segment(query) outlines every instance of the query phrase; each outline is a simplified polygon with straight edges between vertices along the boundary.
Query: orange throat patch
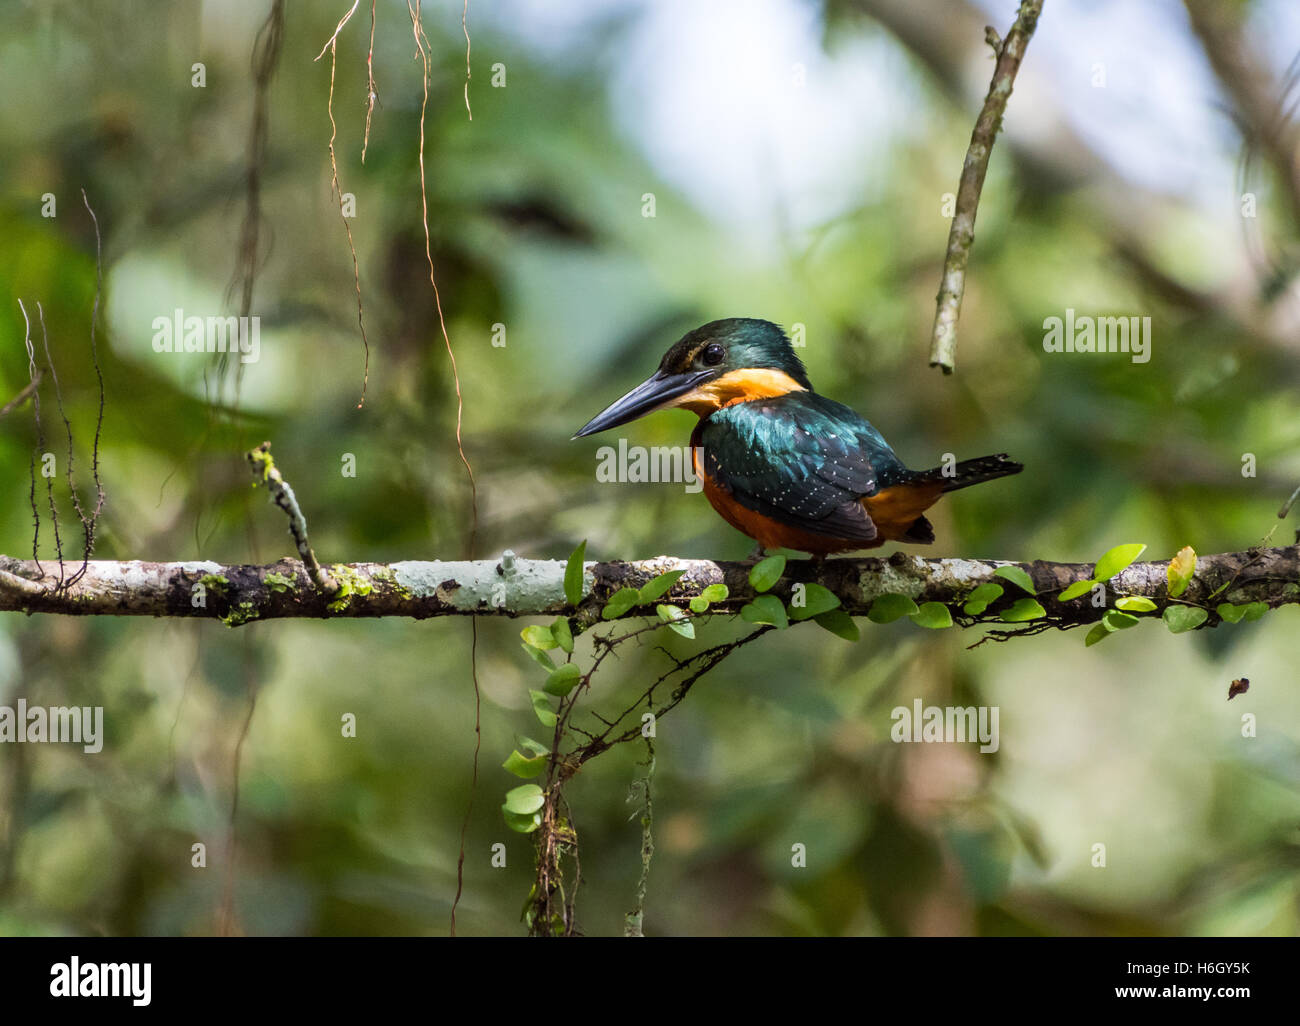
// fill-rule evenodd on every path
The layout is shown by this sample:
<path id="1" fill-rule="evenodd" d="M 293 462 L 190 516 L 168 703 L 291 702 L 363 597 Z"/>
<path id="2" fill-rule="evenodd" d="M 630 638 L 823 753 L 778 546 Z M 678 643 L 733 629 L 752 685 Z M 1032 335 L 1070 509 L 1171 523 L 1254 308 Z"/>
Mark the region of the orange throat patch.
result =
<path id="1" fill-rule="evenodd" d="M 783 371 L 767 368 L 751 368 L 732 371 L 704 384 L 668 404 L 669 408 L 687 409 L 702 417 L 732 404 L 784 395 L 794 391 L 807 391 L 804 387 Z"/>

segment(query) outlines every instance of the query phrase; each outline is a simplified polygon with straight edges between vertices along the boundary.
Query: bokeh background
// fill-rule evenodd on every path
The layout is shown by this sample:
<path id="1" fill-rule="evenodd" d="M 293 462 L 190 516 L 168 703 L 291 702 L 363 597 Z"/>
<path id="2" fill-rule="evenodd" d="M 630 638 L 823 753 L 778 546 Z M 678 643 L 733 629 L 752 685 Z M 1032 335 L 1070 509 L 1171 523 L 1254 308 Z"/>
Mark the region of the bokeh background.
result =
<path id="1" fill-rule="evenodd" d="M 944 213 L 993 64 L 982 26 L 1012 24 L 1011 0 L 775 0 L 706 2 L 469 3 L 472 121 L 466 116 L 460 3 L 424 4 L 432 61 L 425 151 L 432 253 L 465 398 L 464 447 L 479 480 L 478 553 L 564 558 L 585 537 L 590 557 L 744 557 L 751 545 L 679 485 L 596 483 L 596 439 L 568 440 L 591 414 L 645 376 L 681 332 L 719 316 L 754 316 L 807 327 L 804 357 L 817 387 L 869 416 L 911 466 L 1008 450 L 1028 466 L 1021 476 L 954 496 L 936 509 L 937 555 L 1088 561 L 1118 542 L 1145 542 L 1151 558 L 1294 540 L 1275 512 L 1300 479 L 1300 188 L 1294 124 L 1300 11 L 1290 0 L 1046 3 L 989 169 L 960 326 L 957 375 L 946 379 L 925 365 L 948 220 Z M 153 353 L 151 319 L 180 307 L 203 316 L 235 312 L 254 87 L 251 53 L 271 2 L 24 2 L 0 8 L 0 403 L 29 380 L 18 299 L 43 306 L 85 497 L 98 403 L 88 332 L 95 285 L 94 234 L 78 193 L 84 186 L 103 227 L 104 290 L 98 343 L 107 396 L 99 461 L 108 494 L 97 557 L 268 562 L 291 553 L 281 514 L 251 489 L 242 451 L 269 437 L 326 561 L 464 557 L 470 496 L 454 444 L 455 394 L 425 266 L 417 153 L 422 80 L 406 3 L 380 0 L 373 48 L 379 100 L 363 166 L 368 6 L 339 34 L 333 103 L 340 182 L 356 198 L 355 239 L 372 358 L 365 409 L 351 255 L 330 186 L 329 55 L 314 61 L 347 4 L 289 4 L 268 101 L 254 313 L 262 317 L 262 358 L 234 385 L 205 360 Z M 1295 934 L 1300 926 L 1300 710 L 1293 606 L 1256 622 L 1176 637 L 1150 622 L 1086 650 L 1079 630 L 968 649 L 978 633 L 867 624 L 852 645 L 808 625 L 769 637 L 725 662 L 660 724 L 647 934 Z M 0 618 L 0 702 L 104 705 L 107 739 L 99 756 L 68 746 L 0 745 L 0 934 L 436 934 L 446 932 L 475 739 L 467 621 L 214 622 L 7 616 Z M 531 877 L 531 840 L 507 830 L 498 811 L 515 736 L 539 732 L 527 700 L 538 670 L 518 648 L 519 621 L 480 621 L 483 758 L 467 834 L 461 934 L 515 934 Z M 644 751 L 628 746 L 593 761 L 569 788 L 582 843 L 581 927 L 590 934 L 620 933 L 640 874 L 638 806 L 628 800 Z M 924 702 L 999 706 L 1001 749 L 890 743 L 891 708 Z M 1066 311 L 1152 318 L 1152 359 L 1043 353 L 1043 321 Z M 30 403 L 0 420 L 0 553 L 30 555 L 29 466 L 37 441 Z M 630 694 L 663 664 L 648 644 L 602 675 L 596 706 Z M 632 445 L 685 445 L 693 418 L 666 412 L 623 430 Z M 258 697 L 240 760 L 234 872 L 227 871 L 235 758 L 251 692 Z M 50 377 L 40 391 L 48 450 L 65 453 Z M 77 555 L 79 531 L 60 475 L 62 534 Z M 208 869 L 190 868 L 194 842 L 208 844 Z M 1252 690 L 1226 703 L 1228 682 L 1245 676 Z M 807 868 L 791 867 L 793 843 L 807 845 Z M 350 711 L 360 736 L 338 736 Z"/>

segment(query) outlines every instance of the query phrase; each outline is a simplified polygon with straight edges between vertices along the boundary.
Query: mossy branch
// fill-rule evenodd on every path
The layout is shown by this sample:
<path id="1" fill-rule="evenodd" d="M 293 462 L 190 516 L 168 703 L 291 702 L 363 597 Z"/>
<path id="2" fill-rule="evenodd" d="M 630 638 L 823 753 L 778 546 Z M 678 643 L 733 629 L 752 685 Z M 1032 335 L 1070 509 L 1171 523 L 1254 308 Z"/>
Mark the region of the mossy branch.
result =
<path id="1" fill-rule="evenodd" d="M 564 598 L 565 561 L 521 559 L 508 552 L 495 560 L 333 564 L 326 568 L 339 587 L 330 593 L 314 587 L 308 567 L 288 558 L 271 565 L 225 565 L 212 562 L 89 561 L 85 575 L 72 588 L 57 589 L 57 576 L 40 570 L 35 562 L 0 555 L 0 611 L 78 615 L 115 615 L 219 619 L 233 627 L 256 620 L 299 618 L 359 618 L 476 615 L 576 617 L 582 623 L 598 622 L 604 602 L 621 587 L 639 587 L 663 572 L 683 569 L 684 575 L 660 602 L 684 608 L 710 584 L 727 584 L 728 598 L 711 606 L 711 613 L 736 613 L 754 597 L 747 563 L 662 557 L 635 561 L 585 562 L 582 600 L 573 606 Z M 793 559 L 771 593 L 788 602 L 800 583 L 817 582 L 835 593 L 847 614 L 864 617 L 881 594 L 902 594 L 918 603 L 937 602 L 950 607 L 955 624 L 965 627 L 981 624 L 1029 630 L 1074 627 L 1099 621 L 1121 596 L 1144 597 L 1156 605 L 1152 616 L 1170 606 L 1201 605 L 1209 611 L 1206 626 L 1218 624 L 1217 603 L 1262 603 L 1270 608 L 1300 603 L 1300 545 L 1200 556 L 1186 591 L 1176 598 L 1168 596 L 1167 561 L 1133 563 L 1104 585 L 1106 605 L 1095 605 L 1089 594 L 1063 603 L 1055 597 L 1070 584 L 1091 579 L 1096 564 L 923 558 L 899 552 L 888 558 L 835 559 L 819 563 Z M 1017 566 L 1028 574 L 1045 615 L 1027 623 L 1006 624 L 998 616 L 1025 595 L 996 571 Z M 977 615 L 966 615 L 961 606 L 978 584 L 1004 584 L 1004 594 Z"/>

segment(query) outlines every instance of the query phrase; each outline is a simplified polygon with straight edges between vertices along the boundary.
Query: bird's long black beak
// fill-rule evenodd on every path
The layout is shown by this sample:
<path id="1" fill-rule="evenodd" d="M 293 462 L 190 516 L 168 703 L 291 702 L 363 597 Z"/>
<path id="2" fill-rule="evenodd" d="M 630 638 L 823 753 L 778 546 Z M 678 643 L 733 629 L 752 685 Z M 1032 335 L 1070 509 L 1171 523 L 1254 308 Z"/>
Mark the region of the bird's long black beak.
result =
<path id="1" fill-rule="evenodd" d="M 716 371 L 710 370 L 681 373 L 669 373 L 659 370 L 648 379 L 611 404 L 576 433 L 573 438 L 585 437 L 629 422 L 666 405 L 675 399 L 687 394 L 703 382 L 717 375 Z"/>

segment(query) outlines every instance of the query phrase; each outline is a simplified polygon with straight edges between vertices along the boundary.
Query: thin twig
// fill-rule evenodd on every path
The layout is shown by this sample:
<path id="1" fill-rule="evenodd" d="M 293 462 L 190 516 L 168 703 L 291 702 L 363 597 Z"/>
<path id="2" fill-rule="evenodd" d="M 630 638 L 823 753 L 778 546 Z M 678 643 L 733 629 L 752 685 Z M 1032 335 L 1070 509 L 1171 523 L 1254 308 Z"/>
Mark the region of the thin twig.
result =
<path id="1" fill-rule="evenodd" d="M 92 445 L 92 476 L 96 491 L 96 501 L 94 509 L 88 518 L 82 514 L 81 506 L 77 503 L 77 511 L 82 520 L 84 535 L 83 565 L 72 575 L 70 583 L 75 583 L 83 577 L 87 570 L 89 560 L 94 548 L 96 527 L 105 505 L 106 494 L 99 471 L 99 453 L 105 407 L 105 388 L 102 370 L 98 356 L 96 330 L 102 293 L 103 272 L 101 231 L 97 216 L 83 187 L 81 191 L 84 205 L 93 223 L 96 242 L 96 285 L 90 324 L 90 344 L 93 366 L 96 374 L 98 390 L 98 405 L 96 427 Z M 75 488 L 72 493 L 76 502 Z"/>
<path id="2" fill-rule="evenodd" d="M 997 40 L 996 31 L 986 37 L 991 44 L 996 40 L 1000 43 L 995 48 L 997 61 L 988 92 L 974 129 L 963 166 L 938 296 L 930 350 L 930 366 L 942 368 L 945 374 L 951 374 L 955 365 L 956 328 L 965 287 L 965 276 L 974 235 L 975 219 L 992 149 L 1028 42 L 1034 32 L 1044 0 L 1021 0 L 1016 20 L 1004 40 Z"/>
<path id="3" fill-rule="evenodd" d="M 77 493 L 73 471 L 74 457 L 74 445 L 71 425 L 63 406 L 58 376 L 50 353 L 48 335 L 41 302 L 37 300 L 38 317 L 42 333 L 42 347 L 53 384 L 57 408 L 60 418 L 64 424 L 68 451 L 66 473 L 74 508 L 87 531 L 87 539 L 89 542 L 89 526 Z M 63 581 L 62 552 L 56 519 L 55 524 L 55 538 L 60 560 L 60 588 L 76 581 Z M 82 572 L 90 554 L 87 550 L 84 558 Z M 53 483 L 52 477 L 48 482 L 52 489 Z M 51 507 L 53 512 L 53 500 Z"/>
<path id="4" fill-rule="evenodd" d="M 317 588 L 324 592 L 337 592 L 340 586 L 319 564 L 309 543 L 306 522 L 293 490 L 275 465 L 270 453 L 270 442 L 268 441 L 247 453 L 246 457 L 254 473 L 255 479 L 268 487 L 272 501 L 285 512 L 289 520 L 289 530 L 309 575 Z"/>
<path id="5" fill-rule="evenodd" d="M 1300 487 L 1299 485 L 1279 510 L 1278 515 L 1278 519 L 1285 519 L 1289 514 L 1293 506 L 1300 498 Z"/>
<path id="6" fill-rule="evenodd" d="M 358 6 L 360 0 L 356 0 L 351 8 L 340 21 L 330 39 L 315 60 L 319 60 L 328 48 L 331 55 L 330 80 L 327 104 L 327 111 L 331 126 L 331 134 L 328 145 L 332 175 L 332 192 L 338 198 L 340 214 L 346 233 L 353 266 L 359 329 L 363 342 L 364 360 L 362 393 L 356 408 L 364 408 L 368 383 L 370 350 L 364 322 L 363 304 L 359 273 L 359 265 L 350 224 L 345 209 L 342 190 L 339 181 L 335 144 L 337 129 L 332 107 L 337 63 L 337 37 Z"/>
<path id="7" fill-rule="evenodd" d="M 641 816 L 642 835 L 641 850 L 641 870 L 636 891 L 634 909 L 626 915 L 624 935 L 630 937 L 643 937 L 644 906 L 647 892 L 649 871 L 654 852 L 652 829 L 653 818 L 652 785 L 655 763 L 654 737 L 648 734 L 645 738 L 647 751 L 646 775 L 637 782 L 642 791 L 643 797 Z"/>
<path id="8" fill-rule="evenodd" d="M 2 407 L 0 407 L 0 418 L 4 417 L 17 408 L 36 392 L 44 373 L 38 369 L 34 378 L 12 399 Z"/>
<path id="9" fill-rule="evenodd" d="M 373 112 L 378 96 L 376 83 L 373 68 L 374 42 L 376 23 L 376 0 L 372 0 L 371 7 L 371 21 L 369 45 L 367 55 L 367 92 L 366 115 L 361 158 L 364 165 L 368 146 Z"/>
<path id="10" fill-rule="evenodd" d="M 351 18 L 357 9 L 360 0 L 354 0 L 353 5 L 338 22 L 333 33 L 320 52 L 313 61 L 319 61 L 326 51 L 335 45 L 337 38 L 339 34 Z"/>
<path id="11" fill-rule="evenodd" d="M 56 587 L 62 588 L 65 578 L 63 554 L 56 502 L 53 489 L 54 474 L 45 475 L 47 487 L 47 496 L 50 510 L 55 546 L 55 554 L 59 564 L 59 579 Z M 46 355 L 47 365 L 53 378 L 53 366 L 49 358 L 48 336 L 43 315 L 43 308 L 39 299 L 36 304 L 43 337 L 43 348 Z M 38 439 L 37 446 L 44 457 L 45 444 L 43 430 L 38 427 Z M 39 415 L 39 405 L 33 407 Z"/>
<path id="12" fill-rule="evenodd" d="M 460 459 L 467 473 L 471 491 L 471 522 L 468 547 L 469 558 L 473 559 L 478 523 L 477 488 L 473 470 L 464 450 L 462 428 L 464 405 L 456 359 L 447 329 L 431 254 L 424 152 L 425 124 L 429 86 L 429 44 L 422 25 L 419 0 L 412 5 L 410 0 L 406 0 L 412 20 L 413 32 L 423 67 L 423 93 L 419 124 L 419 165 L 422 208 L 422 221 L 426 246 L 426 259 L 429 270 L 429 278 L 434 294 L 440 329 L 450 362 L 457 402 L 457 410 L 455 436 Z"/>
<path id="13" fill-rule="evenodd" d="M 406 0 L 412 23 L 413 36 L 422 65 L 422 101 L 420 110 L 418 156 L 423 226 L 430 283 L 433 289 L 439 325 L 449 359 L 457 401 L 457 411 L 455 435 L 459 457 L 467 473 L 471 494 L 471 520 L 468 544 L 468 558 L 473 560 L 478 526 L 477 487 L 472 467 L 464 450 L 462 430 L 464 404 L 457 364 L 447 328 L 431 255 L 425 164 L 425 128 L 429 91 L 429 43 L 422 24 L 420 0 Z M 462 827 L 460 848 L 457 865 L 457 888 L 450 915 L 450 934 L 456 936 L 456 913 L 463 887 L 466 833 L 477 785 L 481 737 L 480 709 L 481 701 L 479 682 L 477 676 L 477 621 L 472 619 L 471 672 L 475 701 L 475 740 L 470 797 Z M 468 109 L 468 79 L 465 96 Z M 468 61 L 468 35 L 466 29 Z"/>
<path id="14" fill-rule="evenodd" d="M 262 180 L 269 137 L 269 88 L 281 55 L 284 31 L 284 0 L 273 0 L 271 8 L 256 37 L 251 58 L 254 84 L 254 111 L 249 131 L 245 171 L 245 207 L 237 249 L 237 264 L 226 298 L 231 298 L 236 287 L 240 290 L 239 316 L 246 319 L 251 313 L 254 288 L 261 255 L 260 236 L 263 218 L 260 205 Z M 231 351 L 221 352 L 217 360 L 217 402 L 221 402 L 221 389 L 231 357 Z M 238 406 L 245 364 L 242 360 L 236 362 L 233 405 Z"/>
<path id="15" fill-rule="evenodd" d="M 236 915 L 235 888 L 238 848 L 237 820 L 240 800 L 240 779 L 243 747 L 248 736 L 256 708 L 258 691 L 252 661 L 251 642 L 246 638 L 243 651 L 243 665 L 246 688 L 246 712 L 237 738 L 232 757 L 231 773 L 232 777 L 231 800 L 224 854 L 224 878 L 223 895 L 218 918 L 218 936 L 232 936 L 237 932 L 238 922 Z"/>
<path id="16" fill-rule="evenodd" d="M 462 27 L 466 42 L 466 80 L 464 86 L 464 98 L 469 121 L 473 120 L 468 91 L 471 75 L 470 55 L 471 45 L 467 24 L 468 0 L 464 0 L 462 19 Z"/>
<path id="17" fill-rule="evenodd" d="M 25 306 L 20 297 L 17 301 L 25 321 L 24 341 L 29 363 L 29 383 L 33 386 L 32 397 L 34 422 L 37 434 L 36 445 L 31 454 L 29 462 L 30 472 L 29 502 L 33 515 L 33 541 L 32 546 L 33 562 L 37 571 L 43 576 L 44 571 L 39 558 L 40 513 L 36 500 L 36 457 L 44 448 L 44 438 L 40 412 L 40 397 L 38 383 L 42 375 L 36 366 L 34 345 L 31 337 L 30 322 Z"/>
<path id="18" fill-rule="evenodd" d="M 467 833 L 474 805 L 474 800 L 477 790 L 482 737 L 481 720 L 481 695 L 477 674 L 477 665 L 476 661 L 478 640 L 477 617 L 471 617 L 471 673 L 473 684 L 475 716 L 474 730 L 475 740 L 472 761 L 472 772 L 471 785 L 460 832 L 460 844 L 457 865 L 457 886 L 450 914 L 450 936 L 456 936 L 456 913 L 463 889 Z"/>

